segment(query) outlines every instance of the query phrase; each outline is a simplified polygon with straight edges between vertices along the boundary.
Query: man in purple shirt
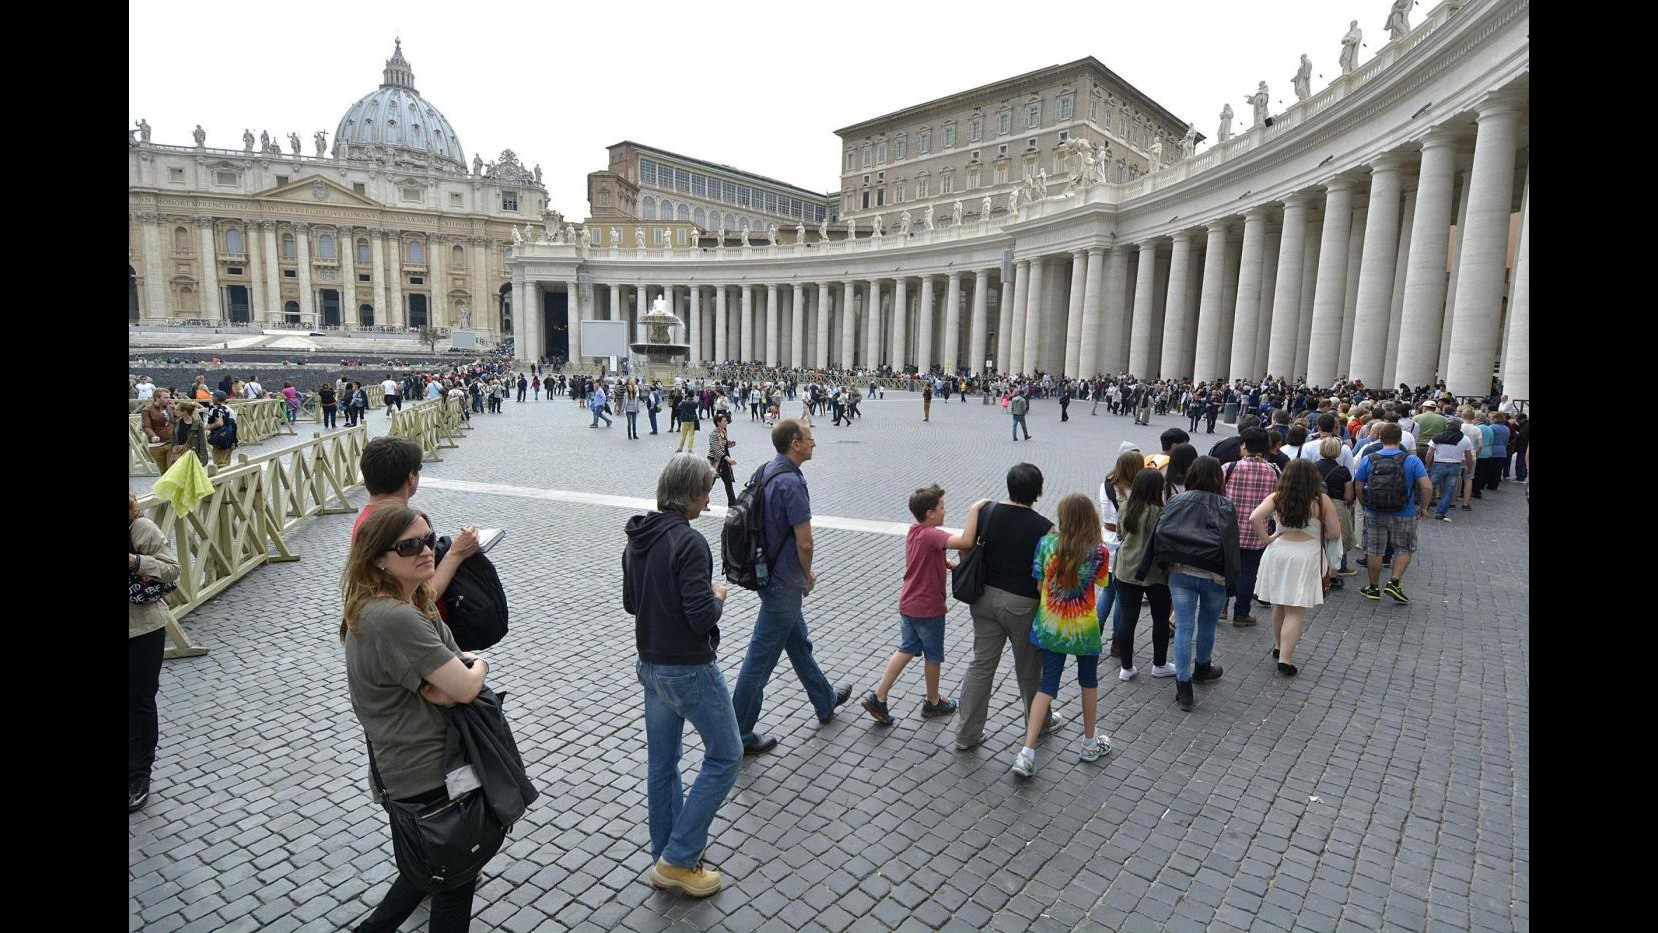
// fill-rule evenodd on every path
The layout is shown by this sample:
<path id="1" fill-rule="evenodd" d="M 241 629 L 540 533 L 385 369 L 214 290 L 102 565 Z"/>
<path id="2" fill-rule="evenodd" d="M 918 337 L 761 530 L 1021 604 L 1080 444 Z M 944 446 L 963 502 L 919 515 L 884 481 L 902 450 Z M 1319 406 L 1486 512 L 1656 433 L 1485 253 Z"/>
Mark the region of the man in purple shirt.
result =
<path id="1" fill-rule="evenodd" d="M 778 740 L 754 732 L 762 706 L 764 689 L 781 655 L 786 651 L 821 723 L 828 723 L 851 696 L 851 683 L 833 688 L 814 659 L 802 608 L 803 598 L 812 591 L 817 578 L 812 569 L 814 549 L 809 492 L 799 467 L 812 457 L 815 444 L 810 426 L 793 419 L 781 420 L 770 433 L 778 456 L 763 469 L 766 482 L 763 497 L 765 550 L 770 569 L 769 583 L 759 591 L 761 604 L 750 643 L 732 695 L 745 755 L 756 755 L 774 748 Z"/>

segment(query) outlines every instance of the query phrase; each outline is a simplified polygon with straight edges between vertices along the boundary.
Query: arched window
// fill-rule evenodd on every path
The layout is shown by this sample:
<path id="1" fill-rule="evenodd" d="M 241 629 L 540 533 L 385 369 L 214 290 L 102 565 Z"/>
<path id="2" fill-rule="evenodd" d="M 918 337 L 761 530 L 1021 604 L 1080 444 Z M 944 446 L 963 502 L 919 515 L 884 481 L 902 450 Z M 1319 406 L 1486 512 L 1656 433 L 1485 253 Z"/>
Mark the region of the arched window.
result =
<path id="1" fill-rule="evenodd" d="M 451 261 L 452 267 L 456 270 L 464 269 L 464 264 L 465 256 L 463 247 L 456 245 L 451 250 Z"/>
<path id="2" fill-rule="evenodd" d="M 696 226 L 700 228 L 706 228 L 706 212 L 703 208 L 699 207 L 694 212 L 693 219 Z"/>
<path id="3" fill-rule="evenodd" d="M 676 205 L 676 220 L 689 222 L 691 218 L 688 204 L 681 203 Z"/>
<path id="4" fill-rule="evenodd" d="M 418 148 L 423 146 L 423 135 L 422 128 L 417 124 L 413 124 L 411 131 L 411 141 L 413 146 Z"/>
<path id="5" fill-rule="evenodd" d="M 656 201 L 654 197 L 650 196 L 646 196 L 642 201 L 641 216 L 643 220 L 652 221 L 656 220 Z"/>
<path id="6" fill-rule="evenodd" d="M 243 238 L 242 231 L 238 228 L 231 228 L 226 231 L 226 253 L 233 255 L 240 255 L 244 253 Z"/>
<path id="7" fill-rule="evenodd" d="M 745 216 L 740 219 L 739 224 L 739 228 L 743 230 L 747 230 L 751 228 L 751 224 L 749 218 Z"/>
<path id="8" fill-rule="evenodd" d="M 664 199 L 659 202 L 658 208 L 660 220 L 669 221 L 673 219 L 674 213 L 674 203 L 666 199 Z"/>
<path id="9" fill-rule="evenodd" d="M 386 143 L 389 145 L 395 145 L 399 143 L 401 139 L 401 131 L 397 121 L 389 118 L 386 122 Z"/>
<path id="10" fill-rule="evenodd" d="M 320 259 L 327 260 L 336 260 L 335 245 L 335 240 L 333 236 L 329 234 L 323 234 L 319 236 L 318 245 L 318 255 Z"/>
<path id="11" fill-rule="evenodd" d="M 732 229 L 736 227 L 736 221 L 734 215 L 730 213 L 726 213 L 724 219 L 724 227 L 727 229 Z"/>
<path id="12" fill-rule="evenodd" d="M 182 254 L 189 252 L 189 232 L 187 228 L 180 226 L 175 228 L 173 236 L 174 242 L 174 252 Z"/>
<path id="13" fill-rule="evenodd" d="M 416 239 L 409 242 L 408 255 L 408 263 L 415 265 L 424 265 L 424 248 L 422 243 Z"/>
<path id="14" fill-rule="evenodd" d="M 357 261 L 361 263 L 367 263 L 371 262 L 371 248 L 369 242 L 365 239 L 358 239 L 356 248 L 357 254 Z"/>
<path id="15" fill-rule="evenodd" d="M 282 258 L 290 260 L 296 259 L 297 254 L 295 241 L 292 235 L 284 235 L 281 246 Z"/>
<path id="16" fill-rule="evenodd" d="M 297 321 L 300 311 L 299 304 L 294 301 L 287 301 L 284 306 L 284 314 L 289 318 Z"/>

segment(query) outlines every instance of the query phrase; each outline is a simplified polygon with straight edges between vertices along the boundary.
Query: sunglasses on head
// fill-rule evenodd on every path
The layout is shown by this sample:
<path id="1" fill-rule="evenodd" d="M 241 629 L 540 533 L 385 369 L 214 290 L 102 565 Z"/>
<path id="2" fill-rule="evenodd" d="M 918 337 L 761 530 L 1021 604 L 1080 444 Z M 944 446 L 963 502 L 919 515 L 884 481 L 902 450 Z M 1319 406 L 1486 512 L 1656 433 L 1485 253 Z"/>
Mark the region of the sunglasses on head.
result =
<path id="1" fill-rule="evenodd" d="M 438 539 L 438 535 L 434 532 L 430 532 L 424 536 L 401 540 L 394 543 L 390 549 L 402 557 L 413 557 L 419 555 L 423 549 L 429 548 L 435 550 Z"/>

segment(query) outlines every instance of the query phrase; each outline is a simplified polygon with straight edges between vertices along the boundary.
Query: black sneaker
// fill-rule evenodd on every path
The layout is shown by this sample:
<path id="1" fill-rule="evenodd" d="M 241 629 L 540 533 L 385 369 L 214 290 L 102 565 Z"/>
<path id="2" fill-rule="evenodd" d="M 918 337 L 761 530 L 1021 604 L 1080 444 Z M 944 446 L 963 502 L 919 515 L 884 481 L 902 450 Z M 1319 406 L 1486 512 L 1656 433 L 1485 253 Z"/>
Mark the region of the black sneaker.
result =
<path id="1" fill-rule="evenodd" d="M 953 699 L 941 697 L 938 703 L 924 702 L 922 709 L 923 718 L 937 718 L 949 716 L 956 712 L 959 704 Z"/>
<path id="2" fill-rule="evenodd" d="M 853 686 L 849 683 L 842 685 L 838 688 L 833 708 L 828 715 L 819 717 L 820 724 L 826 724 L 832 720 L 835 715 L 834 711 L 848 702 L 852 694 Z"/>
<path id="3" fill-rule="evenodd" d="M 1403 591 L 1399 581 L 1391 581 L 1384 586 L 1382 591 L 1397 602 L 1402 603 L 1408 603 L 1409 599 Z"/>
<path id="4" fill-rule="evenodd" d="M 1360 589 L 1360 595 L 1367 599 L 1375 601 L 1379 601 L 1380 597 L 1380 590 L 1378 586 L 1374 584 L 1368 584 Z"/>
<path id="5" fill-rule="evenodd" d="M 139 782 L 129 782 L 129 814 L 142 809 L 146 804 L 149 797 L 149 782 L 147 778 Z"/>
<path id="6" fill-rule="evenodd" d="M 872 690 L 860 703 L 878 724 L 888 727 L 894 723 L 887 706 Z"/>

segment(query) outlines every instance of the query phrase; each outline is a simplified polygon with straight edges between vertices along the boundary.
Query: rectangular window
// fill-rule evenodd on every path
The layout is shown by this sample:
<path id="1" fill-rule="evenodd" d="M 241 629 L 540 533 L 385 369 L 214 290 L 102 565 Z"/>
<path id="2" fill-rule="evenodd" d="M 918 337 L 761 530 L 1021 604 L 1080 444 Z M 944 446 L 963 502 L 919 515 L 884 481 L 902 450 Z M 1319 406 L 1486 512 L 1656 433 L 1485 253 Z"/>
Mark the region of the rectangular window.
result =
<path id="1" fill-rule="evenodd" d="M 1058 141 L 1062 144 L 1069 140 L 1069 131 L 1060 131 Z"/>
<path id="2" fill-rule="evenodd" d="M 1097 120 L 1098 116 L 1098 109 L 1099 101 L 1097 97 L 1090 99 L 1089 120 Z"/>
<path id="3" fill-rule="evenodd" d="M 1008 144 L 999 144 L 997 153 L 999 158 L 1005 158 L 1008 154 Z"/>
<path id="4" fill-rule="evenodd" d="M 946 148 L 951 148 L 955 146 L 956 142 L 956 128 L 953 126 L 947 126 L 943 128 L 943 146 Z"/>
<path id="5" fill-rule="evenodd" d="M 366 195 L 366 183 L 353 183 L 353 191 L 360 195 Z"/>
<path id="6" fill-rule="evenodd" d="M 994 173 L 994 183 L 998 185 L 1006 184 L 1009 179 L 1009 167 L 1005 164 L 995 166 Z"/>
<path id="7" fill-rule="evenodd" d="M 184 169 L 180 167 L 169 167 L 169 179 L 171 183 L 180 184 L 184 184 Z"/>
<path id="8" fill-rule="evenodd" d="M 227 275 L 234 276 L 239 276 L 243 274 L 243 267 L 227 267 L 226 271 Z"/>
<path id="9" fill-rule="evenodd" d="M 930 196 L 929 191 L 929 180 L 926 178 L 920 178 L 917 183 L 917 199 L 925 199 Z"/>
<path id="10" fill-rule="evenodd" d="M 885 164 L 887 160 L 887 146 L 884 142 L 876 145 L 876 161 L 881 164 Z"/>
<path id="11" fill-rule="evenodd" d="M 778 202 L 776 193 L 766 192 L 764 195 L 764 210 L 771 213 L 776 213 L 778 209 Z"/>
<path id="12" fill-rule="evenodd" d="M 855 153 L 851 151 L 847 151 L 846 167 L 849 172 L 855 168 Z"/>
<path id="13" fill-rule="evenodd" d="M 861 205 L 863 209 L 868 209 L 870 206 L 870 192 L 866 190 L 862 192 L 861 201 Z"/>
<path id="14" fill-rule="evenodd" d="M 896 203 L 901 203 L 905 202 L 905 182 L 901 179 L 894 187 L 894 199 Z"/>
<path id="15" fill-rule="evenodd" d="M 1073 115 L 1074 99 L 1071 97 L 1064 97 L 1059 100 L 1058 105 L 1058 119 L 1062 121 L 1072 119 Z"/>
<path id="16" fill-rule="evenodd" d="M 463 195 L 458 192 L 452 192 L 450 195 L 450 205 L 453 207 L 463 207 Z"/>
<path id="17" fill-rule="evenodd" d="M 368 274 L 359 274 L 357 278 L 359 282 L 368 282 L 372 281 L 372 274 Z"/>
<path id="18" fill-rule="evenodd" d="M 286 277 L 293 278 L 297 277 L 297 270 L 283 270 L 283 276 Z"/>
<path id="19" fill-rule="evenodd" d="M 421 276 L 409 276 L 409 283 L 412 285 L 424 285 L 424 278 Z"/>
<path id="20" fill-rule="evenodd" d="M 945 173 L 942 178 L 942 194 L 948 195 L 954 192 L 954 177 L 953 173 Z"/>
<path id="21" fill-rule="evenodd" d="M 674 186 L 676 190 L 685 193 L 689 193 L 691 189 L 691 174 L 686 170 L 680 169 L 676 169 L 674 175 Z"/>
<path id="22" fill-rule="evenodd" d="M 722 183 L 722 199 L 727 203 L 736 203 L 736 190 L 737 186 L 732 182 L 727 181 Z"/>
<path id="23" fill-rule="evenodd" d="M 606 191 L 599 194 L 598 202 L 600 206 L 610 206 L 610 195 Z"/>
<path id="24" fill-rule="evenodd" d="M 907 154 L 907 140 L 903 138 L 899 138 L 894 143 L 894 158 L 898 160 L 904 159 Z"/>
<path id="25" fill-rule="evenodd" d="M 278 186 L 286 185 L 289 181 L 289 177 L 279 175 L 275 177 L 275 184 Z"/>
<path id="26" fill-rule="evenodd" d="M 505 190 L 502 193 L 502 210 L 515 212 L 518 210 L 517 191 Z"/>
<path id="27" fill-rule="evenodd" d="M 405 187 L 400 189 L 400 197 L 403 202 L 418 202 L 422 200 L 422 190 L 416 187 Z"/>
<path id="28" fill-rule="evenodd" d="M 1011 112 L 998 113 L 998 135 L 1006 135 L 1010 133 L 1011 125 Z"/>
<path id="29" fill-rule="evenodd" d="M 708 179 L 699 173 L 692 176 L 692 193 L 697 196 L 704 197 L 707 195 L 708 183 Z"/>
<path id="30" fill-rule="evenodd" d="M 981 151 L 976 149 L 971 151 L 970 161 L 975 162 L 980 161 L 981 155 Z"/>
<path id="31" fill-rule="evenodd" d="M 1032 151 L 1036 150 L 1038 147 L 1038 140 L 1035 136 L 1027 139 L 1027 150 Z"/>
<path id="32" fill-rule="evenodd" d="M 983 118 L 974 118 L 969 125 L 969 135 L 970 141 L 976 142 L 982 140 L 983 126 Z"/>
<path id="33" fill-rule="evenodd" d="M 1040 104 L 1027 105 L 1026 121 L 1027 128 L 1034 127 L 1040 125 L 1041 117 L 1041 108 Z"/>
<path id="34" fill-rule="evenodd" d="M 640 180 L 641 184 L 656 185 L 656 164 L 649 160 L 641 159 L 639 165 Z"/>
<path id="35" fill-rule="evenodd" d="M 737 185 L 737 202 L 739 206 L 747 207 L 751 205 L 753 190 L 747 186 Z"/>
<path id="36" fill-rule="evenodd" d="M 872 148 L 867 145 L 862 148 L 862 166 L 866 168 L 871 167 L 872 163 Z"/>
<path id="37" fill-rule="evenodd" d="M 877 207 L 885 205 L 885 187 L 876 189 L 876 205 Z"/>
<path id="38" fill-rule="evenodd" d="M 968 170 L 968 176 L 967 185 L 969 190 L 982 187 L 982 177 L 979 168 L 973 168 Z"/>
<path id="39" fill-rule="evenodd" d="M 930 144 L 931 136 L 930 131 L 922 131 L 918 137 L 918 153 L 924 155 L 930 153 Z"/>

